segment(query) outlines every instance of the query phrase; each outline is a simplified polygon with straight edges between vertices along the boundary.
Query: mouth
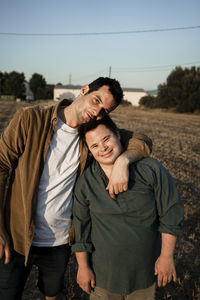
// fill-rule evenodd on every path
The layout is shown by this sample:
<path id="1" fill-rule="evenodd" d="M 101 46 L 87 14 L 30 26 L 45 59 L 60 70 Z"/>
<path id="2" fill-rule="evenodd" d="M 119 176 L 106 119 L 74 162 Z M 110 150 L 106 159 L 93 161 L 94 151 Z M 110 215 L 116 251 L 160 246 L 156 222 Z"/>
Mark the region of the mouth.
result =
<path id="1" fill-rule="evenodd" d="M 104 154 L 103 153 L 102 157 L 107 158 L 111 156 L 113 151 L 112 149 L 110 150 Z"/>
<path id="2" fill-rule="evenodd" d="M 92 114 L 88 113 L 87 114 L 87 119 L 89 120 L 93 120 L 94 118 L 94 116 Z"/>

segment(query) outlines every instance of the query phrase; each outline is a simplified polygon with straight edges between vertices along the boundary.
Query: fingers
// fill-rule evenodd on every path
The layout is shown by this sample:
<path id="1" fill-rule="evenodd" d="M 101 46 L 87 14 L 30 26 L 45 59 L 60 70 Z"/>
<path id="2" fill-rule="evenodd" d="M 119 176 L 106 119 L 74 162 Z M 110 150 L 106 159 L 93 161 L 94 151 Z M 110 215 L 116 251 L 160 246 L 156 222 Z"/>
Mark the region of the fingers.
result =
<path id="1" fill-rule="evenodd" d="M 167 283 L 167 277 L 165 276 L 166 277 L 162 276 L 164 275 L 158 274 L 157 283 L 158 281 L 158 287 L 165 286 Z"/>
<path id="2" fill-rule="evenodd" d="M 5 248 L 5 262 L 3 263 L 8 264 L 10 262 L 11 258 L 11 252 L 9 247 L 8 244 L 7 244 Z"/>
<path id="3" fill-rule="evenodd" d="M 127 190 L 128 189 L 128 185 L 129 184 L 125 183 L 124 184 L 119 186 L 119 192 L 122 192 Z"/>
<path id="4" fill-rule="evenodd" d="M 1 227 L 0 242 L 0 259 L 2 259 L 4 255 L 5 256 L 5 260 L 4 263 L 7 264 L 10 262 L 11 256 L 10 245 L 10 241 L 8 235 L 5 230 L 4 228 L 3 231 Z"/>
<path id="5" fill-rule="evenodd" d="M 84 291 L 88 294 L 92 293 L 91 292 L 91 288 L 94 289 L 95 287 L 95 281 L 93 278 L 91 281 L 91 285 L 88 283 L 83 284 L 79 284 L 79 285 L 83 291 Z"/>
<path id="6" fill-rule="evenodd" d="M 89 281 L 85 281 L 79 280 L 77 278 L 77 282 L 82 290 L 89 294 L 90 292 Z"/>
<path id="7" fill-rule="evenodd" d="M 83 291 L 87 293 L 88 294 L 92 293 L 91 292 L 90 286 L 88 284 L 86 285 L 79 285 Z"/>
<path id="8" fill-rule="evenodd" d="M 172 275 L 173 280 L 175 283 L 177 279 L 176 272 L 175 270 Z"/>
<path id="9" fill-rule="evenodd" d="M 166 286 L 167 282 L 168 284 L 168 278 L 170 283 L 171 279 L 171 276 L 167 277 L 169 276 L 164 276 L 162 280 L 161 286 L 162 284 L 162 286 Z"/>
<path id="10" fill-rule="evenodd" d="M 94 290 L 95 286 L 95 280 L 93 278 L 91 281 L 91 286 Z"/>
<path id="11" fill-rule="evenodd" d="M 95 277 L 93 273 L 90 269 L 91 268 L 85 268 L 81 269 L 82 268 L 78 269 L 77 278 L 77 282 L 82 289 L 84 291 L 89 294 L 91 293 L 91 288 L 94 288 L 95 286 Z"/>
<path id="12" fill-rule="evenodd" d="M 117 194 L 121 192 L 126 191 L 128 187 L 127 183 L 124 184 L 117 186 L 116 185 L 115 192 Z"/>
<path id="13" fill-rule="evenodd" d="M 154 275 L 158 275 L 158 271 L 156 267 L 155 268 Z"/>
<path id="14" fill-rule="evenodd" d="M 10 262 L 11 257 L 11 253 L 10 248 L 8 244 L 7 243 L 5 247 L 2 245 L 0 245 L 0 259 L 2 259 L 5 254 L 5 259 L 4 263 L 7 264 Z"/>
<path id="15" fill-rule="evenodd" d="M 115 200 L 116 199 L 115 195 L 117 195 L 121 192 L 126 191 L 128 188 L 128 184 L 126 183 L 122 184 L 118 184 L 112 185 L 110 182 L 106 188 L 107 191 L 108 189 L 110 197 Z"/>
<path id="16" fill-rule="evenodd" d="M 159 287 L 164 286 L 166 286 L 167 283 L 170 283 L 173 278 L 174 283 L 175 281 L 176 283 L 176 272 L 175 272 L 172 274 L 165 274 L 167 275 L 159 274 L 157 272 L 156 270 L 154 274 L 156 275 L 158 274 L 158 276 L 157 280 L 158 284 Z"/>
<path id="17" fill-rule="evenodd" d="M 2 259 L 4 254 L 4 247 L 1 243 L 0 245 L 0 259 Z"/>
<path id="18" fill-rule="evenodd" d="M 113 200 L 117 200 L 116 199 L 114 192 L 114 188 L 113 187 L 108 185 L 106 188 L 106 190 L 108 190 L 110 196 Z"/>

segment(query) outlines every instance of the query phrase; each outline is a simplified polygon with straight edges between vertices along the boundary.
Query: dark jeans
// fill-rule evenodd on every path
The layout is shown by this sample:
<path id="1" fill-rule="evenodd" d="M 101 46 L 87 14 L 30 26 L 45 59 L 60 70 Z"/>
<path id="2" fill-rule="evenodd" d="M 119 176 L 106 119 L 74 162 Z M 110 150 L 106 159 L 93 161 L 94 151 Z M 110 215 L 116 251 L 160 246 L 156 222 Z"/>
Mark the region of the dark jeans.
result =
<path id="1" fill-rule="evenodd" d="M 71 248 L 68 244 L 54 247 L 36 247 L 32 246 L 30 252 L 27 264 L 27 266 L 23 265 L 25 260 L 24 256 L 14 251 L 13 251 L 11 263 L 4 265 L 4 259 L 0 260 L 0 300 L 20 300 L 22 296 L 23 290 L 27 279 L 33 265 L 36 265 L 38 268 L 38 286 L 41 292 L 46 296 L 52 297 L 57 295 L 62 289 L 64 284 L 64 276 L 65 272 L 71 253 Z"/>

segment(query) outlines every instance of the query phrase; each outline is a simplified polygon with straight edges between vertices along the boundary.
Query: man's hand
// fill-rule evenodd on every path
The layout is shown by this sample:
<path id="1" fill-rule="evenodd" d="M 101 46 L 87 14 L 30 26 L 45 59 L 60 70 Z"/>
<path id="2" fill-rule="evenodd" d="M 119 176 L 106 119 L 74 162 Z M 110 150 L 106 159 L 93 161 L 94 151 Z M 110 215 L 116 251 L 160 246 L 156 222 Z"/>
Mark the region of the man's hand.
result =
<path id="1" fill-rule="evenodd" d="M 106 188 L 107 191 L 108 189 L 111 198 L 116 199 L 115 195 L 119 194 L 121 192 L 126 191 L 128 187 L 129 173 L 129 165 L 130 161 L 129 160 L 126 156 L 125 153 L 123 153 L 117 158 L 113 166 L 109 181 L 108 185 Z"/>
<path id="2" fill-rule="evenodd" d="M 8 235 L 5 230 L 6 229 L 1 229 L 0 232 L 0 259 L 2 259 L 4 254 L 5 254 L 5 262 L 3 263 L 8 264 L 10 262 L 11 256 L 10 245 L 10 241 Z"/>
<path id="3" fill-rule="evenodd" d="M 157 275 L 157 279 L 158 285 L 159 287 L 164 286 L 168 283 L 173 279 L 174 283 L 176 280 L 176 273 L 173 256 L 163 256 L 161 255 L 157 260 L 155 264 L 155 275 Z"/>
<path id="4" fill-rule="evenodd" d="M 95 278 L 94 274 L 90 268 L 88 267 L 80 268 L 79 266 L 77 276 L 77 282 L 79 285 L 83 290 L 84 291 L 89 294 L 91 293 L 91 288 L 94 288 L 95 286 Z"/>

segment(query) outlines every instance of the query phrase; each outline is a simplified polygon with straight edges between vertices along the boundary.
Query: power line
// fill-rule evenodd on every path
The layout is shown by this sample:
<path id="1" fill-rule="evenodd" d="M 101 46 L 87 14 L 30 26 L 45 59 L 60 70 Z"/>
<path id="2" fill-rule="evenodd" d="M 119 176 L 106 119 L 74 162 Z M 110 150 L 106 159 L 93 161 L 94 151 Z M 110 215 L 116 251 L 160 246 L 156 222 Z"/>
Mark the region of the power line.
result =
<path id="1" fill-rule="evenodd" d="M 183 30 L 200 29 L 200 25 L 196 25 L 198 26 L 179 27 L 173 28 L 166 28 L 143 30 L 124 31 L 120 31 L 102 32 L 89 32 L 69 33 L 27 33 L 7 32 L 0 32 L 0 35 L 15 36 L 86 36 L 105 35 L 112 35 L 129 34 L 133 34 L 150 33 L 161 32 L 174 31 Z"/>
<path id="2" fill-rule="evenodd" d="M 141 67 L 137 68 L 135 67 L 129 68 L 113 68 L 113 71 L 116 72 L 140 72 L 157 71 L 166 71 L 173 67 L 179 66 L 194 65 L 200 65 L 200 61 L 194 61 L 196 62 L 181 63 L 173 65 L 167 65 L 153 66 Z"/>
<path id="3" fill-rule="evenodd" d="M 146 72 L 144 73 L 149 72 L 166 71 L 170 71 L 172 67 L 174 67 L 188 65 L 200 64 L 200 61 L 195 61 L 197 62 L 190 62 L 173 65 L 152 66 L 137 68 L 114 68 L 110 66 L 109 69 L 109 76 L 111 76 L 111 67 L 112 69 L 112 73 L 129 72 L 131 73 Z M 107 69 L 103 69 L 96 72 L 95 73 L 82 75 L 81 77 L 77 78 L 73 78 L 73 82 L 79 82 L 83 80 L 86 81 L 90 78 L 95 78 L 98 76 L 107 76 L 106 73 L 107 73 Z M 162 68 L 164 69 L 161 69 Z"/>
<path id="4" fill-rule="evenodd" d="M 94 73 L 90 74 L 83 75 L 80 77 L 73 79 L 74 83 L 75 82 L 82 80 L 86 80 L 86 78 L 92 78 L 98 76 L 102 76 L 102 73 L 103 75 L 106 71 L 107 73 L 107 69 L 102 69 L 104 70 L 100 70 Z"/>

